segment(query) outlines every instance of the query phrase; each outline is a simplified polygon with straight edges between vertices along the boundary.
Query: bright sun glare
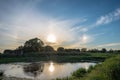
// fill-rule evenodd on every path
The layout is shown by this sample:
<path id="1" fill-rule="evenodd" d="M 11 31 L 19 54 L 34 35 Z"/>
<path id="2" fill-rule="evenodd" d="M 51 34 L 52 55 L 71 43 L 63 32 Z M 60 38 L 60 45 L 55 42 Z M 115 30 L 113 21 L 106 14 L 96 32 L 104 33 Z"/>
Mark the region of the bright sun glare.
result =
<path id="1" fill-rule="evenodd" d="M 49 70 L 51 72 L 55 71 L 54 70 L 54 66 L 53 63 L 50 63 Z"/>
<path id="2" fill-rule="evenodd" d="M 53 34 L 49 34 L 47 37 L 47 41 L 51 43 L 55 43 L 56 41 L 56 36 Z"/>
<path id="3" fill-rule="evenodd" d="M 87 40 L 87 36 L 83 36 L 83 40 L 86 41 Z"/>

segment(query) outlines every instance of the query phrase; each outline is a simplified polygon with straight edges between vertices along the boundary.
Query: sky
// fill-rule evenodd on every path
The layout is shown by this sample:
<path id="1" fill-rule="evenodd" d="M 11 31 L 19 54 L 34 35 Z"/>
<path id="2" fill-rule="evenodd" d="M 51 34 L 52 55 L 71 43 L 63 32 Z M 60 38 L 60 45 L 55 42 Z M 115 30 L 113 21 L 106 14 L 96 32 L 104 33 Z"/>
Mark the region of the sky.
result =
<path id="1" fill-rule="evenodd" d="M 14 49 L 21 45 L 22 45 L 28 40 L 32 38 L 38 37 L 39 38 L 47 45 L 51 45 L 55 48 L 61 47 L 70 48 L 89 48 L 87 49 L 95 48 L 102 49 L 100 48 L 113 49 L 120 49 L 120 0 L 0 0 L 0 52 L 4 50 L 5 49 Z M 54 35 L 56 39 L 56 43 L 49 43 L 47 42 L 47 38 L 50 33 Z"/>

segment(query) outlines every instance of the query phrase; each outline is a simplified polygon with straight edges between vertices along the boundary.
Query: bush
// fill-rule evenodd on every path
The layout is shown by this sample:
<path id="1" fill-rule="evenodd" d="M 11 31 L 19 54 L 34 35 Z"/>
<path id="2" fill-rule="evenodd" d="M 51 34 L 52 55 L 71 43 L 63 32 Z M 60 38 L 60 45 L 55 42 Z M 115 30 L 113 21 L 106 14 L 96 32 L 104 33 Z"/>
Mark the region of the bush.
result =
<path id="1" fill-rule="evenodd" d="M 78 77 L 82 77 L 87 73 L 86 70 L 87 69 L 81 68 L 79 69 L 71 74 L 73 75 L 71 76 Z"/>
<path id="2" fill-rule="evenodd" d="M 90 73 L 95 67 L 91 65 L 88 69 L 87 72 Z"/>

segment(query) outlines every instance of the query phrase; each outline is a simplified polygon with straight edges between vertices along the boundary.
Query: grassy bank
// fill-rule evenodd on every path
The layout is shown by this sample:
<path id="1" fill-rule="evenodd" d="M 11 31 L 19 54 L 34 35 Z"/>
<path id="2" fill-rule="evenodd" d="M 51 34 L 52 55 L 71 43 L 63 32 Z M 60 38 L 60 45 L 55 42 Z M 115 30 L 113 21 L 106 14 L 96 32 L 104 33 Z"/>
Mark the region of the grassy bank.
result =
<path id="1" fill-rule="evenodd" d="M 105 60 L 106 61 L 101 64 L 96 65 L 96 66 L 89 69 L 87 70 L 89 71 L 85 71 L 84 69 L 78 69 L 77 71 L 73 72 L 72 76 L 71 76 L 67 78 L 61 79 L 56 79 L 59 80 L 120 80 L 120 76 L 119 78 L 120 72 L 120 55 L 115 56 L 117 57 L 113 57 L 109 59 Z"/>
<path id="2" fill-rule="evenodd" d="M 96 62 L 100 61 L 101 62 L 108 58 L 112 57 L 116 55 L 119 55 L 117 54 L 112 54 L 106 53 L 108 54 L 104 53 L 90 53 L 76 54 L 50 54 L 42 55 L 44 54 L 30 53 L 32 54 L 27 55 L 29 54 L 25 55 L 20 55 L 22 56 L 14 55 L 10 56 L 12 55 L 0 55 L 0 63 L 4 63 L 17 62 L 27 62 L 42 61 L 47 61 L 62 62 L 83 62 L 86 61 L 84 62 L 88 61 L 86 62 L 92 61 L 96 61 Z"/>

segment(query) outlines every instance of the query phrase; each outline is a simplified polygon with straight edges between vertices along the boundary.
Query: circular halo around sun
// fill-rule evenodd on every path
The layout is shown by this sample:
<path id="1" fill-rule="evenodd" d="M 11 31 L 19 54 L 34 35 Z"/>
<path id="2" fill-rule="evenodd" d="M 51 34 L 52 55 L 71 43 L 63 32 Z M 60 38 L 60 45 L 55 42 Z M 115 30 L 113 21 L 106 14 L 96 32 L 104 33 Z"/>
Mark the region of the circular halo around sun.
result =
<path id="1" fill-rule="evenodd" d="M 55 43 L 56 41 L 56 36 L 53 34 L 49 34 L 47 37 L 47 41 L 51 43 Z"/>

